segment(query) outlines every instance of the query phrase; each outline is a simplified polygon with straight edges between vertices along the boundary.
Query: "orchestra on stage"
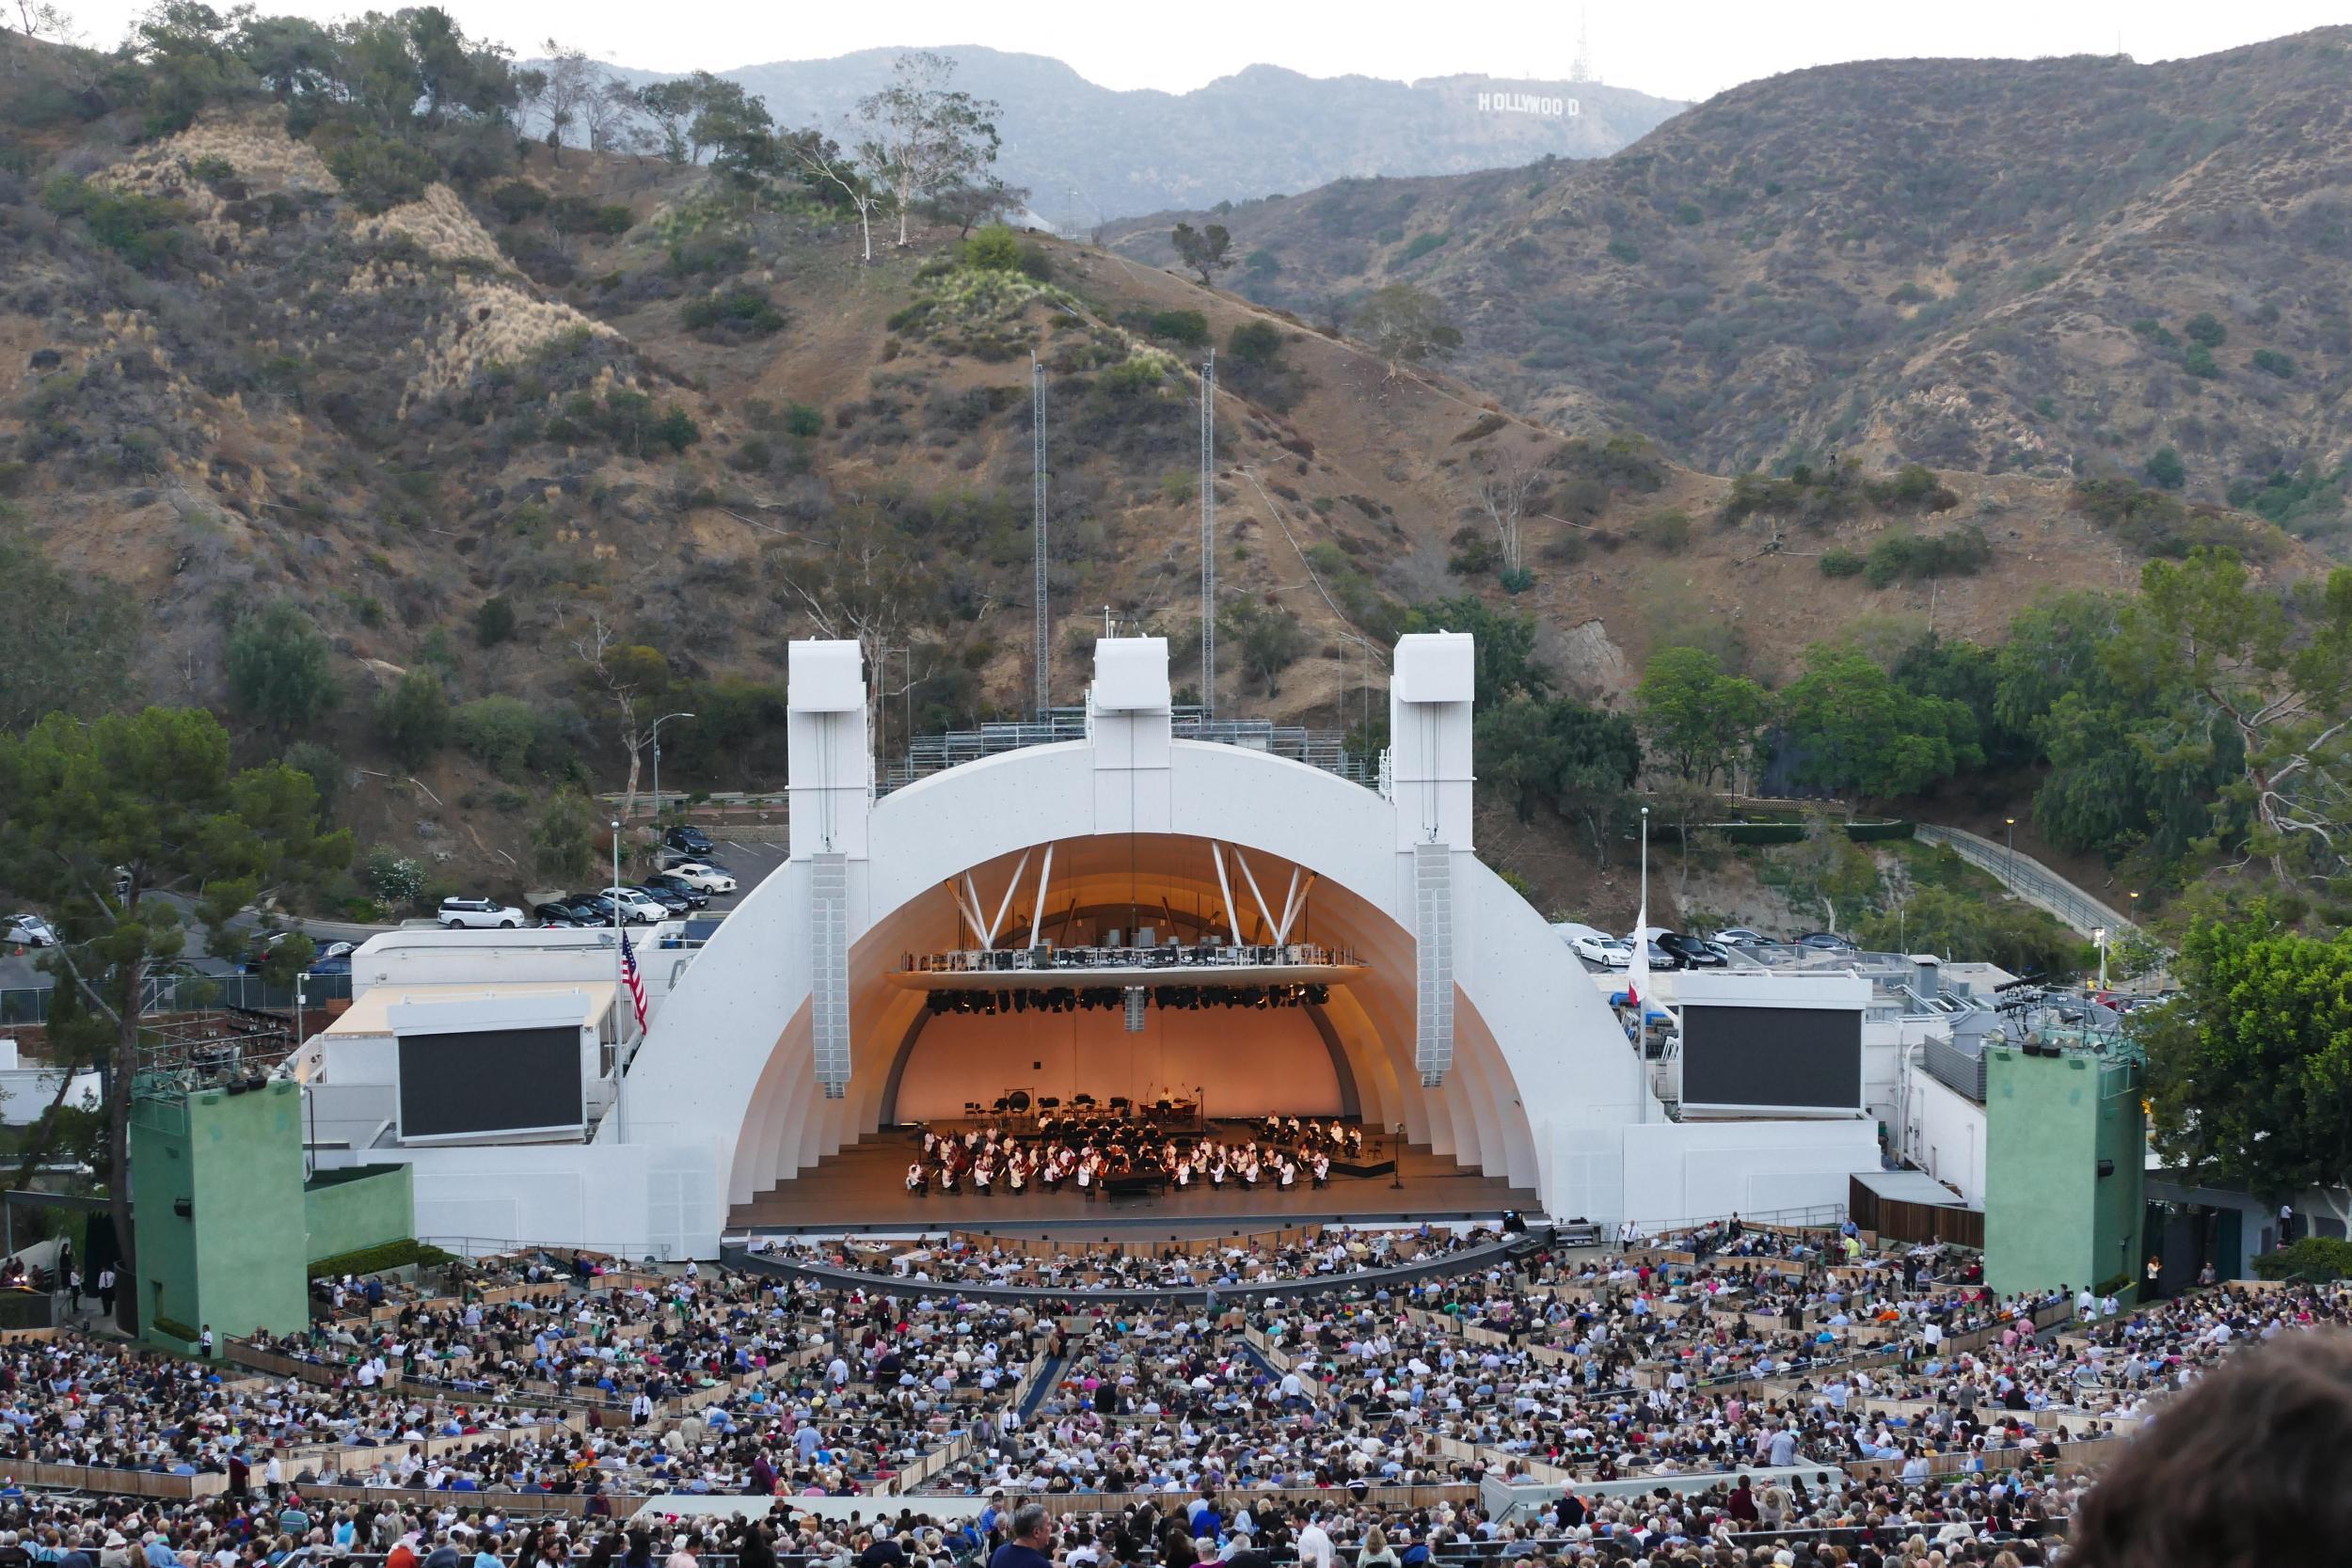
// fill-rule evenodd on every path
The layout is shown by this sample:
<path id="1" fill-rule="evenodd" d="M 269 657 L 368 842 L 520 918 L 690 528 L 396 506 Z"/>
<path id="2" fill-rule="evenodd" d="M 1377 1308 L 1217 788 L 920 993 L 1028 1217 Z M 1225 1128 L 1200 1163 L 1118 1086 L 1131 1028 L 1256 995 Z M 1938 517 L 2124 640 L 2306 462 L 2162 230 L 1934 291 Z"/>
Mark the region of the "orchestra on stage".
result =
<path id="1" fill-rule="evenodd" d="M 1292 1191 L 1303 1182 L 1317 1189 L 1328 1186 L 1335 1160 L 1352 1166 L 1362 1163 L 1364 1136 L 1361 1127 L 1343 1120 L 1272 1116 L 1230 1129 L 1179 1132 L 1152 1118 L 1121 1113 L 1045 1113 L 1018 1132 L 999 1119 L 958 1129 L 925 1126 L 920 1133 L 920 1156 L 910 1164 L 903 1181 L 909 1194 L 1020 1195 L 1032 1191 L 1075 1191 L 1087 1198 L 1148 1190 L 1187 1191 L 1194 1188 Z"/>

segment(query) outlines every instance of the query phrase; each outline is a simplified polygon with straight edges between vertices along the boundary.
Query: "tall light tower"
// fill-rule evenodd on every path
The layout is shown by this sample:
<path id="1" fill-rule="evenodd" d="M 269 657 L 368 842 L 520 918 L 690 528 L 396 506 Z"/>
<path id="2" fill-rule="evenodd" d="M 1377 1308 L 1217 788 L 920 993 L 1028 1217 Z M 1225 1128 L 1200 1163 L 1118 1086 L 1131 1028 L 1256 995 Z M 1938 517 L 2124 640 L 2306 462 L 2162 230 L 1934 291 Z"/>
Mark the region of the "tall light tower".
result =
<path id="1" fill-rule="evenodd" d="M 1201 366 L 1201 438 L 1200 473 L 1201 594 L 1200 608 L 1200 705 L 1204 721 L 1213 719 L 1216 700 L 1216 559 L 1215 426 L 1216 377 L 1213 348 Z"/>
<path id="2" fill-rule="evenodd" d="M 1046 387 L 1044 367 L 1032 356 L 1032 436 L 1034 554 L 1033 613 L 1035 708 L 1040 722 L 1047 718 L 1049 704 L 1048 523 L 1047 512 Z"/>

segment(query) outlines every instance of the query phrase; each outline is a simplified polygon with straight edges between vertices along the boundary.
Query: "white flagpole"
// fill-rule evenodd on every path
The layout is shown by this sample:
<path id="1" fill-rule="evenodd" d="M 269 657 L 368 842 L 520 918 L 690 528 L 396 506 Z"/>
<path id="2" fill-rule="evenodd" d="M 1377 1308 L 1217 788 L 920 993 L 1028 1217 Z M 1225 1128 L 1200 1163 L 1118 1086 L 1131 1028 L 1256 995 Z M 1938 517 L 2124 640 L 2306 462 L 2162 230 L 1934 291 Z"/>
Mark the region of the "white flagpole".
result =
<path id="1" fill-rule="evenodd" d="M 615 892 L 607 895 L 613 907 L 613 946 L 615 972 L 615 989 L 612 1006 L 615 1089 L 615 1114 L 619 1119 L 620 1140 L 627 1143 L 629 1132 L 626 1101 L 625 1037 L 627 1032 L 627 1022 L 621 1000 L 626 989 L 622 970 L 622 912 L 617 895 L 619 883 L 621 821 L 614 819 L 612 823 L 612 884 Z"/>

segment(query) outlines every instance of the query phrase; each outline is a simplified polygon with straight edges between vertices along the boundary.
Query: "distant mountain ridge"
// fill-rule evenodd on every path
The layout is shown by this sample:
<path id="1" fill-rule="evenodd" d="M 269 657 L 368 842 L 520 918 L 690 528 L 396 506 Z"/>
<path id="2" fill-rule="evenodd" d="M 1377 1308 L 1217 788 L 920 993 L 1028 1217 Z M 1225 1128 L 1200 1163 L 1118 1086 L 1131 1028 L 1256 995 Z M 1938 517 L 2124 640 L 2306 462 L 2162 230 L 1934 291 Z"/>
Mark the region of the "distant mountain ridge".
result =
<path id="1" fill-rule="evenodd" d="M 1688 106 L 1620 87 L 1518 77 L 1452 76 L 1407 83 L 1359 76 L 1314 78 L 1283 68 L 1256 64 L 1186 93 L 1104 88 L 1056 58 L 971 46 L 940 49 L 958 61 L 957 86 L 1000 104 L 1000 176 L 1033 192 L 1033 210 L 1064 228 L 1081 231 L 1107 219 L 1299 192 L 1343 178 L 1463 173 L 1543 159 L 1605 157 Z M 822 60 L 772 62 L 716 72 L 763 98 L 779 123 L 837 128 L 859 98 L 880 87 L 900 50 L 877 48 Z M 660 74 L 614 66 L 615 73 L 633 83 L 660 79 Z"/>
<path id="2" fill-rule="evenodd" d="M 1221 215 L 1244 261 L 1231 284 L 1253 299 L 1325 322 L 1385 285 L 1407 281 L 1436 293 L 1467 338 L 1454 367 L 1529 415 L 1576 432 L 1635 428 L 1690 463 L 1723 474 L 1851 452 L 1871 462 L 2057 477 L 2124 473 L 2352 545 L 2352 27 L 2336 26 L 2209 55 L 2146 65 L 2120 57 L 1856 61 L 1751 82 L 1715 97 L 1607 160 L 1416 180 L 1346 182 Z M 1137 259 L 1170 265 L 1172 212 L 1120 226 L 1108 243 Z"/>

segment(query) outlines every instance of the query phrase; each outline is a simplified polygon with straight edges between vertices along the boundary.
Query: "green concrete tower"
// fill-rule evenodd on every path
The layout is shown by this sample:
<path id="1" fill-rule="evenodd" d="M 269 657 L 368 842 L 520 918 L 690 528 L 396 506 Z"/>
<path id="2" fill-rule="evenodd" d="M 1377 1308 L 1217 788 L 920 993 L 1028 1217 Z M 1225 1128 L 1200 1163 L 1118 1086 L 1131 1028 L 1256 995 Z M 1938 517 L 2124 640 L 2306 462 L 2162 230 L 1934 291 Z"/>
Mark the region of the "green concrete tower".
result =
<path id="1" fill-rule="evenodd" d="M 188 1088 L 166 1080 L 143 1081 L 132 1111 L 131 1147 L 139 1322 L 146 1338 L 182 1349 L 209 1323 L 218 1340 L 248 1335 L 258 1328 L 289 1333 L 308 1323 L 304 1158 L 299 1085 L 278 1080 L 232 1092 L 227 1087 Z"/>
<path id="2" fill-rule="evenodd" d="M 2131 1055 L 2066 1049 L 2062 1054 L 2030 1054 L 2013 1045 L 1986 1052 L 1985 1281 L 1998 1292 L 2112 1286 L 2124 1295 L 2138 1276 L 2146 1144 L 2142 1063 Z"/>

